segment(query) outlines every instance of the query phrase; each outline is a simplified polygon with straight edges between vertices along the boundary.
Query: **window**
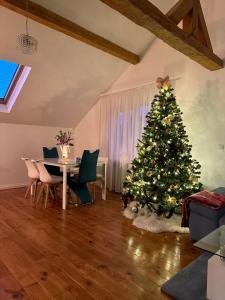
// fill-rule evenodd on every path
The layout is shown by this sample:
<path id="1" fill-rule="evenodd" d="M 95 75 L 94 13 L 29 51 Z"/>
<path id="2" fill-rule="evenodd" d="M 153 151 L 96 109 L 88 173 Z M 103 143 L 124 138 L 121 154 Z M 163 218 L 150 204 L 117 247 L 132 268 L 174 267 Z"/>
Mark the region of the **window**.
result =
<path id="1" fill-rule="evenodd" d="M 0 60 L 0 101 L 2 101 L 2 102 L 6 100 L 7 92 L 9 92 L 10 87 L 13 82 L 13 80 L 17 71 L 19 67 L 19 65 L 15 63 L 9 62 L 2 60 Z"/>
<path id="2" fill-rule="evenodd" d="M 21 68 L 21 66 L 20 65 L 16 63 L 10 62 L 4 60 L 0 60 L 0 99 L 1 103 L 3 103 L 7 102 L 7 99 L 10 93 L 11 88 L 13 88 L 14 84 L 17 76 L 16 76 Z"/>
<path id="3" fill-rule="evenodd" d="M 11 109 L 16 100 L 17 97 L 24 84 L 29 73 L 31 68 L 29 67 L 24 66 L 17 63 L 4 60 L 0 60 L 0 112 L 10 112 Z"/>

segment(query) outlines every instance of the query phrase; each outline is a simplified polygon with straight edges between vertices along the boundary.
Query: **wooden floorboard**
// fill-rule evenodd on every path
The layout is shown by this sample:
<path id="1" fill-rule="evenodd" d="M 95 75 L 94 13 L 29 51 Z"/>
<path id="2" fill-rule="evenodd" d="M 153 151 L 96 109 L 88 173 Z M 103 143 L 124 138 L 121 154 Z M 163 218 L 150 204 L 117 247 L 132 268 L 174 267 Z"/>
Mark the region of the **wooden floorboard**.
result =
<path id="1" fill-rule="evenodd" d="M 100 299 L 105 300 L 112 299 L 131 300 L 139 299 L 148 300 L 170 299 L 160 292 L 160 286 L 168 279 L 201 254 L 200 250 L 194 248 L 188 234 L 176 234 L 172 233 L 158 234 L 153 234 L 132 226 L 131 221 L 122 216 L 122 205 L 118 194 L 108 193 L 106 201 L 97 199 L 93 205 L 89 206 L 70 207 L 67 211 L 62 211 L 60 206 L 55 205 L 46 209 L 41 207 L 37 208 L 31 207 L 29 200 L 24 199 L 25 189 L 13 189 L 0 192 L 0 300 L 17 299 L 33 299 L 37 300 L 54 299 L 76 299 L 87 300 Z"/>

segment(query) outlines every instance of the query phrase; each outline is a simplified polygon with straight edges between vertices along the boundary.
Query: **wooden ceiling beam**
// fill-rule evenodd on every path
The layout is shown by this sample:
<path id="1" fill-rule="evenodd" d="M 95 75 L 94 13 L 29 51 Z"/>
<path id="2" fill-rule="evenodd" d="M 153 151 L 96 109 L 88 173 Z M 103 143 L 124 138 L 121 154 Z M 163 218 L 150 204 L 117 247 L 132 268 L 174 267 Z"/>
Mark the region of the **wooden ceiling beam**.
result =
<path id="1" fill-rule="evenodd" d="M 179 24 L 184 18 L 191 10 L 193 6 L 193 0 L 180 0 L 167 12 L 166 16 L 176 24 Z"/>
<path id="2" fill-rule="evenodd" d="M 199 2 L 199 12 L 198 10 L 199 21 L 199 26 L 201 30 L 203 35 L 204 35 L 204 39 L 206 44 L 209 49 L 210 47 L 213 52 L 213 50 L 212 45 L 210 39 L 207 27 L 203 13 L 202 8 L 200 4 Z M 198 0 L 198 2 L 200 1 Z"/>
<path id="3" fill-rule="evenodd" d="M 179 24 L 183 19 L 183 29 L 188 35 L 192 35 L 204 45 L 212 51 L 213 51 L 212 45 L 210 39 L 206 24 L 203 13 L 201 5 L 199 0 L 180 0 L 168 11 L 169 12 L 165 15 L 176 24 Z"/>
<path id="4" fill-rule="evenodd" d="M 211 70 L 217 70 L 223 68 L 223 60 L 213 53 L 213 51 L 197 40 L 195 36 L 189 34 L 177 26 L 177 24 L 187 12 L 189 5 L 193 4 L 190 0 L 180 1 L 179 15 L 177 17 L 171 10 L 170 15 L 172 16 L 173 20 L 172 20 L 161 12 L 157 7 L 147 0 L 99 0 L 106 4 L 126 17 L 138 25 L 148 30 L 154 34 L 159 38 L 172 47 L 208 69 Z"/>
<path id="5" fill-rule="evenodd" d="M 29 18 L 37 22 L 60 32 L 94 47 L 130 63 L 132 64 L 136 64 L 140 61 L 139 56 L 102 37 L 98 35 L 59 15 L 29 0 L 29 7 L 27 12 L 26 7 L 26 0 L 0 0 L 0 5 L 5 7 L 13 11 Z"/>
<path id="6" fill-rule="evenodd" d="M 195 35 L 198 30 L 199 21 L 198 16 L 199 6 L 198 8 L 198 3 L 197 1 L 193 1 L 193 6 L 191 10 L 191 11 L 188 12 L 187 15 L 184 16 L 183 21 L 183 29 L 190 37 L 191 35 L 195 36 Z"/>

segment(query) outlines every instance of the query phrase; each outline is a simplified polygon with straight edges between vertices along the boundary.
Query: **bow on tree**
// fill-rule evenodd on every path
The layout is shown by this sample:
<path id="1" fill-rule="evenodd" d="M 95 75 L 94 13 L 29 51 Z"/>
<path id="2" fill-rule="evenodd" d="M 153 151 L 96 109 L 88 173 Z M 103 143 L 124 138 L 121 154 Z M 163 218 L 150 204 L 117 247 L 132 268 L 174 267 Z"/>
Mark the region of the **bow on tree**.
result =
<path id="1" fill-rule="evenodd" d="M 164 78 L 158 77 L 156 81 L 157 88 L 162 89 L 162 88 L 165 89 L 169 89 L 167 88 L 171 87 L 171 83 L 168 75 Z"/>

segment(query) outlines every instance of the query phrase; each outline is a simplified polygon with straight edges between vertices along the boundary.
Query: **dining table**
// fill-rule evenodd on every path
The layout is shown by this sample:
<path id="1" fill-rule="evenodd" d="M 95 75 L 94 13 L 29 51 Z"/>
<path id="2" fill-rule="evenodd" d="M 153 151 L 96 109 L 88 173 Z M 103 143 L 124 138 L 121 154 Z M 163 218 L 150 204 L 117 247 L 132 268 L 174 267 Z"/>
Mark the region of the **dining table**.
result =
<path id="1" fill-rule="evenodd" d="M 41 160 L 45 165 L 57 166 L 61 169 L 62 169 L 63 176 L 63 180 L 62 199 L 62 208 L 64 211 L 67 207 L 67 173 L 68 173 L 76 168 L 78 169 L 80 164 L 80 161 L 77 161 L 75 157 L 75 159 L 69 159 L 51 158 L 45 158 Z M 106 165 L 104 161 L 98 160 L 97 165 L 98 166 L 103 166 L 104 168 L 104 186 L 102 189 L 102 199 L 105 200 L 106 200 Z"/>

